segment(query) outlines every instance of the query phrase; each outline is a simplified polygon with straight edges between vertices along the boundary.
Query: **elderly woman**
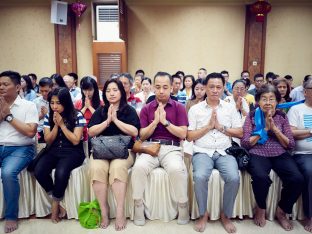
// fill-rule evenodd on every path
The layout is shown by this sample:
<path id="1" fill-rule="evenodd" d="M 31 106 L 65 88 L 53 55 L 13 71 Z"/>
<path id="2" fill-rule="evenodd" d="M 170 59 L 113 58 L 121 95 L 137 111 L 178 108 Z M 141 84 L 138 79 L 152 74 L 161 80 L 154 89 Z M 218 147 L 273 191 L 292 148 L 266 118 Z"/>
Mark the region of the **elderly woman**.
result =
<path id="1" fill-rule="evenodd" d="M 292 230 L 293 226 L 285 215 L 292 213 L 292 209 L 293 205 L 297 200 L 301 193 L 304 179 L 292 157 L 287 152 L 294 147 L 295 143 L 287 117 L 285 113 L 276 109 L 276 105 L 280 102 L 281 98 L 280 94 L 274 86 L 270 85 L 263 85 L 256 94 L 256 100 L 260 106 L 248 115 L 243 126 L 244 134 L 241 142 L 242 146 L 249 150 L 251 157 L 248 170 L 252 178 L 252 185 L 257 205 L 254 220 L 255 224 L 262 227 L 266 224 L 265 220 L 266 200 L 269 189 L 272 182 L 269 175 L 272 168 L 282 180 L 283 186 L 279 203 L 275 214 L 281 226 L 286 230 Z"/>
<path id="2" fill-rule="evenodd" d="M 103 135 L 103 136 L 124 135 L 132 136 L 134 138 L 138 135 L 138 131 L 140 127 L 140 122 L 136 111 L 127 102 L 125 89 L 120 81 L 116 79 L 111 79 L 106 82 L 103 89 L 103 98 L 105 105 L 98 108 L 94 113 L 89 123 L 89 136 L 92 137 Z M 117 231 L 122 230 L 126 227 L 126 220 L 124 212 L 124 208 L 128 176 L 128 169 L 134 164 L 134 155 L 130 152 L 127 159 L 115 159 L 111 160 L 95 159 L 91 158 L 90 167 L 92 187 L 100 205 L 102 218 L 100 226 L 102 228 L 107 228 L 109 224 L 109 209 L 107 201 L 107 194 L 108 186 L 111 185 L 117 204 L 115 228 Z M 130 147 L 131 149 L 134 143 L 132 139 L 129 149 Z"/>
<path id="3" fill-rule="evenodd" d="M 242 120 L 243 123 L 244 121 L 246 116 L 248 115 L 249 111 L 249 107 L 247 102 L 245 98 L 244 97 L 246 90 L 246 83 L 243 81 L 245 80 L 237 80 L 233 83 L 232 88 L 233 96 L 227 96 L 224 100 L 235 106 L 235 107 L 239 114 Z"/>

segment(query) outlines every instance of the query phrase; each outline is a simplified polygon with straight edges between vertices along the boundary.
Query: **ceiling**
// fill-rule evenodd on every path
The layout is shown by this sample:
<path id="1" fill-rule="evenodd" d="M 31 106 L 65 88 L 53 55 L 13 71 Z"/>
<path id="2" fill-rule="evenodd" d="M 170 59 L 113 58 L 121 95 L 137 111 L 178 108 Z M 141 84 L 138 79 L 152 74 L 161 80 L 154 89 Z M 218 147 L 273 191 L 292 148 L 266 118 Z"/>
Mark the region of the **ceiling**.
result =
<path id="1" fill-rule="evenodd" d="M 156 5 L 242 5 L 251 4 L 257 0 L 125 0 L 128 5 L 151 5 L 149 6 Z M 29 6 L 50 5 L 52 0 L 0 0 L 0 6 Z M 273 5 L 295 5 L 299 6 L 306 5 L 312 5 L 312 0 L 267 0 Z M 64 0 L 70 3 L 77 1 L 75 0 Z M 91 0 L 80 0 L 83 2 L 91 2 Z"/>

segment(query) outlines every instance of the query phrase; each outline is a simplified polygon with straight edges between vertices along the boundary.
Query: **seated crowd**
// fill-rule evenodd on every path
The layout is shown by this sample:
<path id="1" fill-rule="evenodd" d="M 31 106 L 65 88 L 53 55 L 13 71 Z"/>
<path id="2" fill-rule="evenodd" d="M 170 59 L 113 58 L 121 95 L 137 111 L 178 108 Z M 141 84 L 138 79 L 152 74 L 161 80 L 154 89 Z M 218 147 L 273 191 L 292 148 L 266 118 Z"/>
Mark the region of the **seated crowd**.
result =
<path id="1" fill-rule="evenodd" d="M 56 223 L 66 216 L 66 210 L 59 205 L 64 196 L 72 170 L 82 165 L 86 157 L 83 147 L 83 141 L 88 142 L 89 151 L 92 147 L 90 139 L 94 137 L 122 135 L 131 136 L 126 160 L 118 158 L 110 160 L 97 159 L 89 152 L 90 159 L 89 166 L 92 188 L 101 208 L 101 219 L 100 228 L 107 228 L 109 224 L 108 188 L 111 187 L 117 204 L 115 228 L 118 232 L 126 227 L 126 220 L 124 207 L 128 180 L 128 171 L 131 167 L 132 196 L 134 204 L 134 224 L 141 226 L 145 225 L 144 204 L 143 196 L 145 185 L 152 170 L 161 166 L 167 173 L 176 198 L 178 212 L 177 223 L 182 225 L 189 223 L 188 175 L 183 155 L 191 151 L 194 189 L 200 217 L 195 222 L 194 230 L 204 232 L 209 216 L 207 210 L 208 182 L 213 169 L 218 170 L 224 182 L 223 206 L 221 212 L 221 221 L 227 233 L 236 233 L 236 228 L 231 220 L 234 204 L 240 183 L 239 171 L 236 159 L 225 151 L 234 141 L 249 151 L 250 159 L 247 170 L 252 179 L 252 186 L 257 206 L 254 215 L 254 223 L 261 227 L 265 226 L 266 199 L 272 182 L 269 176 L 270 171 L 274 170 L 280 178 L 283 185 L 275 215 L 281 226 L 286 230 L 292 230 L 293 226 L 287 215 L 292 213 L 292 207 L 302 193 L 305 218 L 304 229 L 312 233 L 312 74 L 304 77 L 302 85 L 293 88 L 290 74 L 283 78 L 271 72 L 266 75 L 256 74 L 251 85 L 249 71 L 243 71 L 240 78 L 230 84 L 228 71 L 207 74 L 206 68 L 199 68 L 197 79 L 192 75 L 186 75 L 181 70 L 173 75 L 163 72 L 158 72 L 153 79 L 146 77 L 143 70 L 138 70 L 133 78 L 130 73 L 114 74 L 105 82 L 102 92 L 98 87 L 96 77 L 86 76 L 81 79 L 78 87 L 78 74 L 70 73 L 63 77 L 58 74 L 42 78 L 36 83 L 37 78 L 35 74 L 23 75 L 13 71 L 5 71 L 0 74 L 0 161 L 1 175 L 5 205 L 5 232 L 9 233 L 17 229 L 19 189 L 18 174 L 30 164 L 35 156 L 35 145 L 37 141 L 48 145 L 43 157 L 36 162 L 34 169 L 34 176 L 46 193 L 52 197 L 51 220 Z M 161 148 L 156 157 L 146 153 L 133 153 L 132 149 L 135 140 L 160 142 Z M 54 180 L 50 174 L 55 169 Z"/>

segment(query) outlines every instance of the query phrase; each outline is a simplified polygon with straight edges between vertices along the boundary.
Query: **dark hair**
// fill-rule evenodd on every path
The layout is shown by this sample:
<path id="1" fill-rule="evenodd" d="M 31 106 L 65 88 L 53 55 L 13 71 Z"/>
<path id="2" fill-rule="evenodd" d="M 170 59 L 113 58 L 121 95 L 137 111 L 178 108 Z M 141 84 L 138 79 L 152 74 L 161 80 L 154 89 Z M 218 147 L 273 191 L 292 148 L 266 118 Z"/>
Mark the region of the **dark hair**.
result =
<path id="1" fill-rule="evenodd" d="M 251 83 L 252 82 L 248 79 L 241 79 L 245 82 L 246 86 L 246 89 L 250 87 Z"/>
<path id="2" fill-rule="evenodd" d="M 31 91 L 32 89 L 33 91 L 33 87 L 30 77 L 27 75 L 22 75 L 21 78 L 24 79 L 25 83 L 26 81 L 26 93 L 30 93 Z"/>
<path id="3" fill-rule="evenodd" d="M 135 74 L 136 76 L 138 73 L 142 73 L 144 77 L 145 73 L 144 70 L 140 69 L 136 71 Z"/>
<path id="4" fill-rule="evenodd" d="M 171 85 L 172 83 L 172 78 L 170 74 L 166 72 L 162 72 L 160 71 L 156 73 L 154 77 L 154 84 L 156 79 L 156 78 L 160 76 L 168 76 L 170 83 Z"/>
<path id="5" fill-rule="evenodd" d="M 305 82 L 309 80 L 310 79 L 312 79 L 312 75 L 306 75 L 304 78 L 303 82 Z"/>
<path id="6" fill-rule="evenodd" d="M 234 86 L 239 83 L 243 83 L 243 84 L 245 87 L 246 89 L 246 83 L 244 79 L 237 79 L 239 80 L 235 80 L 232 85 L 232 89 L 234 89 Z"/>
<path id="7" fill-rule="evenodd" d="M 184 78 L 185 74 L 183 71 L 178 71 L 177 70 L 176 75 L 180 76 L 178 75 L 182 75 Z"/>
<path id="8" fill-rule="evenodd" d="M 182 84 L 183 82 L 181 91 L 183 91 L 185 88 L 185 81 L 187 78 L 191 78 L 192 82 L 192 86 L 194 84 L 195 80 L 194 76 L 192 75 L 188 75 L 184 76 L 183 80 Z"/>
<path id="9" fill-rule="evenodd" d="M 229 72 L 225 70 L 224 70 L 219 73 L 224 74 L 230 75 L 229 74 Z"/>
<path id="10" fill-rule="evenodd" d="M 265 77 L 265 78 L 267 82 L 269 78 L 273 78 L 271 79 L 274 80 L 276 79 L 276 75 L 272 72 L 268 72 Z"/>
<path id="11" fill-rule="evenodd" d="M 141 82 L 142 84 L 143 82 L 143 81 L 147 80 L 151 85 L 152 83 L 152 82 L 150 78 L 146 77 L 144 77 Z"/>
<path id="12" fill-rule="evenodd" d="M 178 78 L 178 79 L 182 80 L 180 76 L 176 74 L 172 75 L 172 80 L 173 82 L 174 78 Z"/>
<path id="13" fill-rule="evenodd" d="M 130 85 L 133 85 L 134 81 L 134 80 L 130 73 L 121 73 L 118 79 L 123 78 L 121 77 L 126 77 L 129 81 Z"/>
<path id="14" fill-rule="evenodd" d="M 258 73 L 254 75 L 254 81 L 256 81 L 256 79 L 260 77 L 264 78 L 264 75 L 260 73 Z"/>
<path id="15" fill-rule="evenodd" d="M 76 86 L 78 81 L 78 75 L 76 73 L 70 72 L 72 73 L 68 73 L 67 75 L 73 77 L 74 78 L 74 82 Z"/>
<path id="16" fill-rule="evenodd" d="M 243 74 L 243 73 L 247 73 L 250 74 L 248 70 L 243 70 L 241 73 L 241 78 Z"/>
<path id="17" fill-rule="evenodd" d="M 293 77 L 290 75 L 285 75 L 284 78 L 288 80 L 293 80 Z"/>
<path id="18" fill-rule="evenodd" d="M 216 72 L 208 74 L 205 80 L 204 79 L 204 84 L 207 85 L 209 80 L 214 78 L 221 79 L 221 80 L 223 84 L 224 87 L 225 83 L 225 80 L 223 76 L 222 77 L 221 73 L 217 73 Z"/>
<path id="19" fill-rule="evenodd" d="M 92 78 L 88 76 L 86 76 L 82 78 L 80 82 L 80 85 L 82 97 L 82 109 L 85 105 L 85 101 L 86 97 L 84 93 L 83 94 L 83 90 L 87 90 L 92 89 L 94 90 L 94 93 L 91 100 L 92 106 L 95 110 L 96 109 L 100 106 L 100 99 L 98 86 L 96 81 Z"/>
<path id="20" fill-rule="evenodd" d="M 204 81 L 203 79 L 199 78 L 194 81 L 196 82 L 193 82 L 192 89 L 192 95 L 191 100 L 195 100 L 196 99 L 195 92 L 195 88 L 197 84 L 201 84 L 205 86 Z M 204 100 L 206 97 L 206 93 L 204 96 Z"/>
<path id="21" fill-rule="evenodd" d="M 48 77 L 44 77 L 40 79 L 39 84 L 40 87 L 49 86 L 51 88 L 53 85 L 53 81 Z"/>
<path id="22" fill-rule="evenodd" d="M 5 71 L 1 73 L 0 76 L 1 77 L 9 77 L 12 82 L 16 85 L 20 85 L 21 83 L 21 77 L 19 73 L 14 71 Z"/>
<path id="23" fill-rule="evenodd" d="M 75 124 L 77 120 L 77 112 L 74 107 L 69 90 L 66 88 L 62 87 L 58 87 L 51 91 L 48 96 L 49 108 L 49 121 L 50 129 L 51 129 L 55 126 L 53 119 L 53 111 L 50 104 L 51 104 L 51 100 L 53 96 L 57 96 L 61 105 L 64 107 L 64 112 L 60 113 L 64 120 L 64 122 L 68 128 L 68 129 L 72 131 L 75 127 Z"/>
<path id="24" fill-rule="evenodd" d="M 277 89 L 278 90 L 277 86 L 282 82 L 284 82 L 286 84 L 287 88 L 286 94 L 284 98 L 286 102 L 290 102 L 291 100 L 290 96 L 289 95 L 291 90 L 290 86 L 285 78 L 281 78 L 273 80 L 273 84 Z"/>
<path id="25" fill-rule="evenodd" d="M 56 73 L 56 74 L 51 75 L 51 76 L 50 78 L 55 81 L 56 84 L 60 87 L 62 87 L 67 88 L 67 87 L 64 81 L 62 76 L 61 75 Z"/>
<path id="26" fill-rule="evenodd" d="M 108 109 L 110 105 L 110 104 L 106 96 L 106 91 L 109 85 L 109 84 L 114 83 L 116 84 L 121 94 L 121 97 L 119 106 L 119 110 L 122 112 L 124 108 L 128 105 L 127 102 L 127 98 L 125 90 L 121 81 L 117 79 L 110 79 L 106 81 L 103 88 L 103 99 L 105 106 L 104 104 L 104 109 Z"/>
<path id="27" fill-rule="evenodd" d="M 281 96 L 276 87 L 270 84 L 264 84 L 266 85 L 262 85 L 260 89 L 257 92 L 255 96 L 256 103 L 257 101 L 258 103 L 260 99 L 263 94 L 268 93 L 272 93 L 270 92 L 274 93 L 278 104 L 281 100 Z"/>
<path id="28" fill-rule="evenodd" d="M 31 73 L 27 75 L 33 79 L 33 80 L 37 80 L 37 78 L 36 74 L 32 73 Z"/>
<path id="29" fill-rule="evenodd" d="M 208 71 L 204 68 L 200 68 L 199 70 L 202 70 L 206 72 Z"/>

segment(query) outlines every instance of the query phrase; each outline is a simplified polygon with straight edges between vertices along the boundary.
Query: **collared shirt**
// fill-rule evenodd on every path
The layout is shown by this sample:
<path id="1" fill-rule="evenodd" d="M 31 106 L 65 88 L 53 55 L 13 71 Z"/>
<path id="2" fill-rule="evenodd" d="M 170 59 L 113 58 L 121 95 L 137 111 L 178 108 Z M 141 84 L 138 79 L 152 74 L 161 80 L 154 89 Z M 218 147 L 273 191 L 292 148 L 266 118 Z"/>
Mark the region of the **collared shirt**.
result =
<path id="1" fill-rule="evenodd" d="M 74 87 L 70 89 L 70 93 L 73 103 L 82 98 L 81 89 L 78 87 Z"/>
<path id="2" fill-rule="evenodd" d="M 169 100 L 164 109 L 166 113 L 166 119 L 171 123 L 176 126 L 188 126 L 188 121 L 185 107 L 180 103 L 169 98 Z M 153 101 L 149 103 L 143 107 L 140 113 L 140 118 L 141 128 L 144 128 L 148 126 L 153 122 L 156 109 L 158 108 L 158 104 L 157 100 L 153 100 Z M 152 139 L 157 139 L 172 140 L 176 142 L 178 142 L 182 139 L 180 139 L 169 132 L 165 126 L 164 126 L 160 123 L 158 123 L 158 124 L 152 135 L 149 137 Z"/>
<path id="3" fill-rule="evenodd" d="M 45 101 L 42 96 L 37 97 L 33 102 L 37 105 L 36 106 L 38 112 L 38 116 L 41 111 L 41 107 L 43 106 L 47 108 L 48 111 L 49 109 L 49 103 L 46 99 Z M 39 119 L 39 123 L 37 129 L 38 132 L 44 131 L 43 130 L 44 117 L 41 119 Z"/>
<path id="4" fill-rule="evenodd" d="M 302 101 L 300 100 L 305 100 L 304 94 L 304 90 L 302 85 L 300 86 L 299 86 L 295 88 L 291 91 L 289 96 L 290 96 L 293 102 Z"/>
<path id="5" fill-rule="evenodd" d="M 215 129 L 211 130 L 202 137 L 194 141 L 194 152 L 205 153 L 212 157 L 215 151 L 222 155 L 226 155 L 225 149 L 231 146 L 231 138 L 223 133 Z M 202 128 L 208 124 L 212 114 L 213 108 L 207 104 L 206 100 L 205 100 L 191 107 L 188 114 L 189 121 L 189 125 L 188 130 L 192 131 L 197 130 Z M 238 128 L 243 127 L 238 113 L 235 107 L 229 103 L 222 100 L 221 99 L 217 108 L 217 117 L 219 124 L 220 124 L 228 128 Z"/>
<path id="6" fill-rule="evenodd" d="M 22 97 L 18 96 L 17 97 L 14 102 L 10 107 L 10 111 L 13 117 L 24 123 L 33 123 L 38 124 L 38 112 L 34 103 L 21 98 Z M 3 120 L 0 124 L 0 145 L 13 146 L 22 146 L 31 145 L 35 143 L 35 137 L 31 138 L 22 134 L 15 129 L 11 124 Z"/>

